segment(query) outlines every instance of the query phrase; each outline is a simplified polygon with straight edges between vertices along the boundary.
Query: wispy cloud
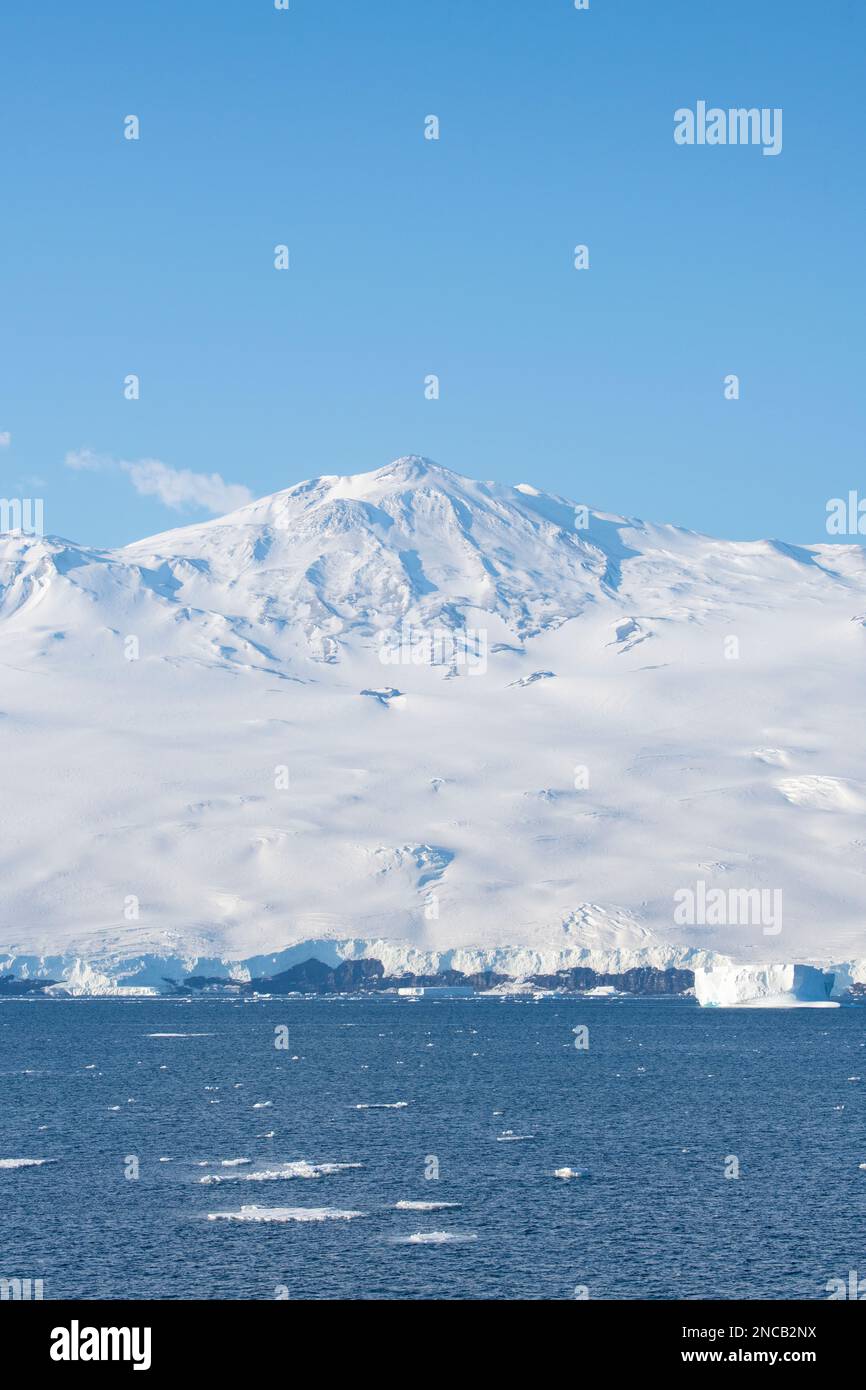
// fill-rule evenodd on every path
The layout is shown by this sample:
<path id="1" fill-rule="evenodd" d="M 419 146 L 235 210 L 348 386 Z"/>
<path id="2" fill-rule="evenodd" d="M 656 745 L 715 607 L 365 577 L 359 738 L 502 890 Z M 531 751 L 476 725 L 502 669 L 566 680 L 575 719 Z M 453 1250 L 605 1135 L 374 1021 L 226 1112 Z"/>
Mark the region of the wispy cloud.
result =
<path id="1" fill-rule="evenodd" d="M 145 459 L 132 463 L 125 462 L 120 465 L 128 474 L 136 490 L 142 495 L 155 496 L 167 506 L 178 511 L 189 506 L 202 508 L 214 514 L 220 514 L 242 506 L 252 500 L 252 494 L 245 485 L 226 483 L 219 473 L 206 474 L 194 472 L 188 469 L 176 470 L 155 459 Z"/>
<path id="2" fill-rule="evenodd" d="M 99 454 L 89 448 L 84 448 L 67 452 L 64 459 L 65 466 L 76 471 L 100 471 L 116 467 L 114 460 L 109 456 Z"/>
<path id="3" fill-rule="evenodd" d="M 86 447 L 67 452 L 64 461 L 66 467 L 79 472 L 121 471 L 127 474 L 139 495 L 156 497 L 167 507 L 180 511 L 186 508 L 198 508 L 217 515 L 233 510 L 252 500 L 252 494 L 246 486 L 226 482 L 219 473 L 198 473 L 188 469 L 175 469 L 157 459 L 146 458 L 135 461 L 119 460 Z"/>
<path id="4" fill-rule="evenodd" d="M 0 447 L 9 447 L 11 444 L 11 433 L 8 431 L 0 431 Z"/>

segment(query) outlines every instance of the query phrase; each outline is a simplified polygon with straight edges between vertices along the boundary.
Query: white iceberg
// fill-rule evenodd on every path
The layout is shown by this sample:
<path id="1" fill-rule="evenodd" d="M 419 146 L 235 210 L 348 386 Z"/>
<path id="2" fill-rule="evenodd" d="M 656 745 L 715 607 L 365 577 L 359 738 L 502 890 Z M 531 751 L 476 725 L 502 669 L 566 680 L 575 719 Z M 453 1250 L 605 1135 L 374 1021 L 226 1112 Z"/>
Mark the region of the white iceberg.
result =
<path id="1" fill-rule="evenodd" d="M 695 970 L 695 993 L 701 1007 L 838 1007 L 838 1001 L 830 998 L 835 976 L 812 965 L 781 963 L 754 965 L 741 965 L 731 962 L 715 963 Z"/>

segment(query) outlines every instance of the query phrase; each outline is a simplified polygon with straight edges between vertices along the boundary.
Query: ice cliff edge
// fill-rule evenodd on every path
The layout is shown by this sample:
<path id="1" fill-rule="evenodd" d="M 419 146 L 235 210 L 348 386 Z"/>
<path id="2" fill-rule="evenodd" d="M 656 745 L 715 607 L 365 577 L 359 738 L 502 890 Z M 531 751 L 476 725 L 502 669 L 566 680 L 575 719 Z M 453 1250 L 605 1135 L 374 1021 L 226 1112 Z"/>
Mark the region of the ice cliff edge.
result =
<path id="1" fill-rule="evenodd" d="M 743 965 L 728 962 L 711 964 L 695 970 L 695 993 L 701 1007 L 836 1007 L 838 1002 L 830 998 L 834 983 L 834 974 L 826 972 L 815 966 L 802 964 L 785 964 Z"/>

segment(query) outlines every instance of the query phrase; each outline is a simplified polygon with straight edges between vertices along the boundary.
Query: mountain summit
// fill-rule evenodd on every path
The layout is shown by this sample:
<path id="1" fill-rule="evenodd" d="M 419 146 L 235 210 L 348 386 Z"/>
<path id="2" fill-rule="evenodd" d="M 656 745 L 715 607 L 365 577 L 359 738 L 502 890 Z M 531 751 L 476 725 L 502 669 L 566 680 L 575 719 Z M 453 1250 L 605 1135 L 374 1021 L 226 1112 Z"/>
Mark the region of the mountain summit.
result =
<path id="1" fill-rule="evenodd" d="M 866 560 L 862 547 L 729 542 L 602 512 L 529 486 L 474 481 L 415 456 L 366 474 L 330 475 L 297 484 L 220 518 L 107 551 L 59 540 L 6 536 L 0 544 L 0 730 L 4 733 L 0 945 L 23 954 L 248 958 L 307 941 L 344 940 L 391 963 L 471 948 L 488 961 L 513 951 L 541 966 L 581 959 L 674 961 L 685 951 L 723 951 L 748 959 L 864 957 L 866 760 L 859 734 L 866 617 Z M 703 903 L 714 889 L 782 903 L 772 922 L 678 919 L 677 892 Z"/>
<path id="2" fill-rule="evenodd" d="M 43 621 L 56 606 L 59 625 L 74 628 L 92 602 L 119 621 L 131 611 L 148 627 L 163 625 L 160 641 L 168 652 L 180 627 L 177 658 L 263 662 L 262 647 L 287 660 L 339 661 L 345 650 L 403 623 L 456 629 L 491 622 L 503 640 L 532 638 L 594 610 L 622 620 L 629 645 L 655 623 L 695 621 L 742 606 L 787 604 L 794 595 L 821 603 L 841 591 L 862 590 L 866 576 L 863 547 L 794 547 L 775 542 L 725 543 L 678 528 L 609 515 L 520 483 L 516 486 L 474 481 L 418 456 L 406 456 L 372 473 L 322 476 L 257 500 L 222 518 L 164 533 L 115 551 L 96 551 L 61 541 L 6 538 L 0 545 L 0 619 L 40 608 Z M 224 640 L 228 629 L 240 646 L 231 651 Z"/>

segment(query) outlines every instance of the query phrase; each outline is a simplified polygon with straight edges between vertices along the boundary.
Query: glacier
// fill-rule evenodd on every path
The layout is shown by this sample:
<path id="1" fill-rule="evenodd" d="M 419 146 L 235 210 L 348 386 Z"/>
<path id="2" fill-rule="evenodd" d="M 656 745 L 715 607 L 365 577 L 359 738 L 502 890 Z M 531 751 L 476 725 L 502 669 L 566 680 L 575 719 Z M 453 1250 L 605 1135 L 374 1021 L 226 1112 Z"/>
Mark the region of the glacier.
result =
<path id="1" fill-rule="evenodd" d="M 835 974 L 834 995 L 866 979 L 866 750 L 859 736 L 866 623 L 866 555 L 861 545 L 728 541 L 595 509 L 527 486 L 474 480 L 413 455 L 371 472 L 311 478 L 228 514 L 109 551 L 56 537 L 0 535 L 0 966 L 65 981 L 78 994 L 152 988 L 192 972 L 248 979 L 309 959 L 380 958 L 388 973 L 491 969 L 519 978 L 577 965 L 614 973 L 636 967 L 718 969 L 808 966 Z M 770 937 L 758 920 L 676 921 L 674 896 L 697 885 L 750 900 L 781 893 L 781 932 Z"/>

